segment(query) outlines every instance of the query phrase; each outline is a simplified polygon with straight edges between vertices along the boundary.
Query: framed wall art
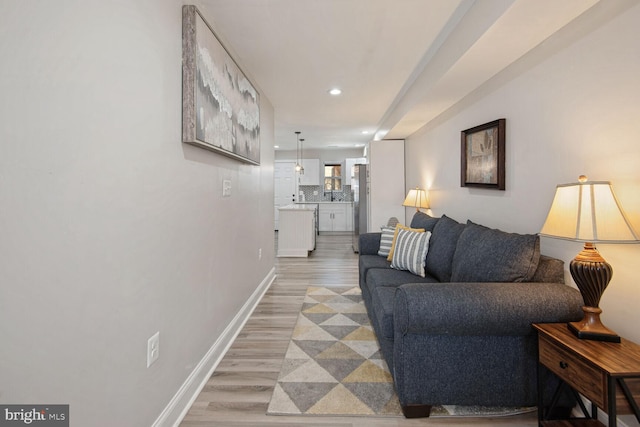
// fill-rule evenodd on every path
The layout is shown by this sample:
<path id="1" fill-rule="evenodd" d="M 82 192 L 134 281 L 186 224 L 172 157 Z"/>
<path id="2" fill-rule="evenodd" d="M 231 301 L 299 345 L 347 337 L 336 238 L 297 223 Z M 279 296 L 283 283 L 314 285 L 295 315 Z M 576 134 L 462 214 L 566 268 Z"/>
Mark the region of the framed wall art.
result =
<path id="1" fill-rule="evenodd" d="M 465 130 L 461 132 L 461 187 L 475 187 L 505 190 L 505 131 L 506 119 L 499 119 L 494 121 Z"/>
<path id="2" fill-rule="evenodd" d="M 183 142 L 211 150 L 247 163 L 258 165 L 260 161 L 260 107 L 259 93 L 230 55 L 196 7 L 192 5 L 184 5 L 183 11 L 182 59 L 183 63 L 182 135 Z"/>

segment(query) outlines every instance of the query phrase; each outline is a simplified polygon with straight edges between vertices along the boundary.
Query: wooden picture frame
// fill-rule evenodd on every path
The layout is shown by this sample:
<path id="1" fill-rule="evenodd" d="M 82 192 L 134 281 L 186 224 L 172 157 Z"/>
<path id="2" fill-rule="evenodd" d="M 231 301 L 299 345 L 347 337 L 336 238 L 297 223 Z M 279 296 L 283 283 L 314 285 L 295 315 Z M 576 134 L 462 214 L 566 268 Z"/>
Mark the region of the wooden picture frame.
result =
<path id="1" fill-rule="evenodd" d="M 182 10 L 183 27 L 182 42 L 182 67 L 183 71 L 182 100 L 182 142 L 201 147 L 250 164 L 260 165 L 260 96 L 252 83 L 245 75 L 219 40 L 213 30 L 195 6 L 186 4 Z"/>
<path id="2" fill-rule="evenodd" d="M 468 129 L 461 132 L 461 186 L 505 190 L 505 135 L 506 119 L 503 118 Z"/>

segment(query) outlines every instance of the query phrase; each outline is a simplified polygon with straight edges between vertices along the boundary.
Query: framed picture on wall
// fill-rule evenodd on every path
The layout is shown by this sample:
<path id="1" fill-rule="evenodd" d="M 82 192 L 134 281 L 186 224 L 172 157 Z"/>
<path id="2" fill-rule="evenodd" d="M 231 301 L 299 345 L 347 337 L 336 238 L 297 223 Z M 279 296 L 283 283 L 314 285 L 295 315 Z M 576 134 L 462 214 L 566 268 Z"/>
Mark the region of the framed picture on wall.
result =
<path id="1" fill-rule="evenodd" d="M 505 129 L 506 119 L 500 119 L 461 131 L 461 187 L 477 187 L 501 190 L 505 190 Z"/>
<path id="2" fill-rule="evenodd" d="M 258 165 L 260 161 L 260 101 L 258 92 L 233 59 L 195 6 L 185 5 L 183 9 L 182 61 L 183 73 L 182 126 L 182 138 L 183 142 L 211 150 L 247 163 Z"/>

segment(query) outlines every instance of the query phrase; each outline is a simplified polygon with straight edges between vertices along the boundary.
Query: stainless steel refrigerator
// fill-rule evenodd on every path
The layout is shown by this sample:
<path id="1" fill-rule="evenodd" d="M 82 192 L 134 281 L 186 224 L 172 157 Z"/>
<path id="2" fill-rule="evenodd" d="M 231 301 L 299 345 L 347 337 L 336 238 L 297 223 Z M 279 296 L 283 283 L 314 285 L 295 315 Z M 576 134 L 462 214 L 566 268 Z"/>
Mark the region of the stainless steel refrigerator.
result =
<path id="1" fill-rule="evenodd" d="M 351 188 L 353 199 L 353 235 L 352 246 L 355 253 L 359 252 L 359 234 L 368 232 L 368 225 L 369 217 L 368 213 L 369 205 L 369 168 L 367 164 L 354 164 L 351 184 Z"/>

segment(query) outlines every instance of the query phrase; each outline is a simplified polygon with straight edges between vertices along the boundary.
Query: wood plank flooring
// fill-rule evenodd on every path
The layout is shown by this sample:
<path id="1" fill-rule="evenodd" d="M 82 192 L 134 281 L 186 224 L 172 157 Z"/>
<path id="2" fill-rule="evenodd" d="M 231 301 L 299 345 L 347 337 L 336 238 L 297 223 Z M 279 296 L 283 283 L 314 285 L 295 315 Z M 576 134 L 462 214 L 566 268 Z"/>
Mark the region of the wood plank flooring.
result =
<path id="1" fill-rule="evenodd" d="M 325 286 L 358 285 L 357 256 L 351 249 L 351 234 L 339 234 L 323 233 L 318 238 L 316 250 L 307 258 L 276 258 L 277 278 L 269 289 L 190 409 L 180 427 L 207 427 L 214 426 L 247 427 L 266 426 L 345 427 L 478 426 L 525 427 L 538 425 L 535 413 L 519 416 L 495 418 L 454 418 L 442 419 L 428 418 L 407 420 L 401 417 L 343 417 L 277 416 L 265 415 L 268 405 L 307 287 L 311 285 Z"/>

